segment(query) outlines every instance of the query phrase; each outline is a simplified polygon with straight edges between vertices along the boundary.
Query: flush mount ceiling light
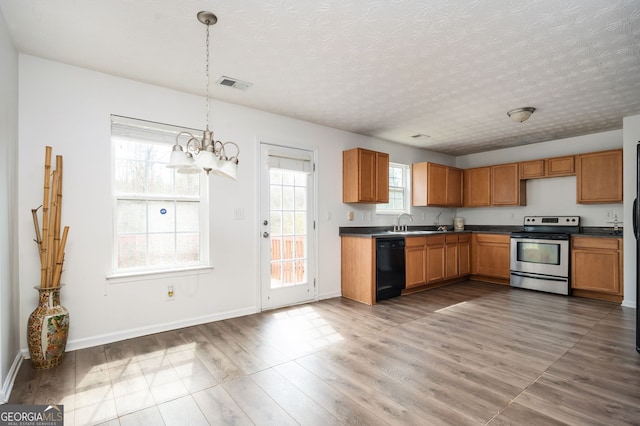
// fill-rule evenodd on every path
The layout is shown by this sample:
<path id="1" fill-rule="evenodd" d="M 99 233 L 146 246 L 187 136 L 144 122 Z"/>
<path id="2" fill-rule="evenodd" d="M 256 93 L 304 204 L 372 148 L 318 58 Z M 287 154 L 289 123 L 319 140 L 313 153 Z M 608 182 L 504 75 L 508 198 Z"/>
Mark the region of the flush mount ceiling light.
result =
<path id="1" fill-rule="evenodd" d="M 532 115 L 536 108 L 530 107 L 522 107 L 524 108 L 519 108 L 508 111 L 507 114 L 512 119 L 521 123 L 525 121 Z"/>
<path id="2" fill-rule="evenodd" d="M 411 137 L 418 140 L 426 140 L 430 138 L 430 136 L 426 134 L 419 133 L 417 134 L 411 136 Z"/>
<path id="3" fill-rule="evenodd" d="M 239 147 L 233 142 L 224 143 L 214 140 L 213 133 L 209 128 L 209 27 L 217 23 L 217 16 L 210 12 L 202 11 L 197 14 L 197 20 L 206 26 L 206 87 L 205 94 L 206 98 L 205 119 L 206 127 L 200 140 L 188 132 L 182 132 L 178 134 L 167 167 L 177 169 L 177 173 L 198 173 L 202 171 L 228 177 L 236 181 L 237 176 Z M 232 145 L 235 149 L 235 156 L 229 157 L 226 151 L 227 147 Z M 178 140 L 182 137 L 188 138 L 184 151 Z"/>

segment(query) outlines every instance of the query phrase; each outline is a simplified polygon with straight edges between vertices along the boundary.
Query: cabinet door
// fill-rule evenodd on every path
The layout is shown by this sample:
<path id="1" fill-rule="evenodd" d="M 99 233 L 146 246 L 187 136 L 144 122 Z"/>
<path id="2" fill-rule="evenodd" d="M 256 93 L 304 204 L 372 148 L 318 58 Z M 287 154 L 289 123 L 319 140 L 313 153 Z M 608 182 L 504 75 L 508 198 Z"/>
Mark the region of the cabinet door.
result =
<path id="1" fill-rule="evenodd" d="M 463 204 L 463 170 L 451 167 L 448 167 L 447 170 L 446 189 L 447 193 L 446 196 L 446 200 L 447 206 L 454 207 L 461 207 Z"/>
<path id="2" fill-rule="evenodd" d="M 545 162 L 542 158 L 541 160 L 534 160 L 520 163 L 520 178 L 523 179 L 541 178 L 545 176 Z"/>
<path id="3" fill-rule="evenodd" d="M 479 167 L 481 168 L 465 169 L 463 172 L 464 184 L 463 182 L 464 194 L 464 206 L 469 207 L 491 206 L 491 167 Z"/>
<path id="4" fill-rule="evenodd" d="M 434 206 L 447 206 L 447 173 L 448 167 L 443 165 L 432 163 L 428 163 L 427 168 L 427 205 Z"/>
<path id="5" fill-rule="evenodd" d="M 445 278 L 448 279 L 454 278 L 459 276 L 459 256 L 458 235 L 448 234 L 445 237 Z"/>
<path id="6" fill-rule="evenodd" d="M 389 158 L 388 154 L 359 148 L 343 151 L 343 202 L 348 203 L 384 203 L 388 202 L 389 192 L 388 188 Z"/>
<path id="7" fill-rule="evenodd" d="M 519 163 L 513 163 L 491 166 L 491 204 L 497 206 L 520 206 L 524 196 L 525 181 L 520 181 L 519 167 Z"/>
<path id="8" fill-rule="evenodd" d="M 405 264 L 406 286 L 408 288 L 417 287 L 426 283 L 426 237 L 410 237 L 405 239 Z"/>
<path id="9" fill-rule="evenodd" d="M 445 255 L 446 257 L 445 249 L 444 236 L 439 235 L 437 236 L 427 237 L 427 244 L 426 248 L 427 252 L 427 283 L 431 283 L 441 281 L 445 279 Z"/>
<path id="10" fill-rule="evenodd" d="M 376 152 L 365 150 L 359 150 L 358 161 L 359 176 L 358 177 L 358 197 L 359 201 L 368 202 L 372 202 L 376 201 L 376 185 L 377 181 Z"/>
<path id="11" fill-rule="evenodd" d="M 575 156 L 565 156 L 561 157 L 549 158 L 545 160 L 546 166 L 546 175 L 550 177 L 564 176 L 575 175 Z"/>
<path id="12" fill-rule="evenodd" d="M 621 270 L 622 266 L 620 248 L 623 240 L 616 238 L 604 238 L 574 237 L 571 241 L 571 285 L 574 290 L 585 290 L 602 293 L 622 296 Z"/>
<path id="13" fill-rule="evenodd" d="M 577 192 L 577 203 L 584 204 L 621 203 L 623 200 L 623 173 L 622 150 L 613 150 L 580 155 L 576 156 Z"/>
<path id="14" fill-rule="evenodd" d="M 471 271 L 471 255 L 470 234 L 462 234 L 459 236 L 458 251 L 458 258 L 459 276 L 465 276 L 470 275 Z"/>
<path id="15" fill-rule="evenodd" d="M 510 236 L 497 234 L 473 234 L 472 239 L 472 274 L 477 275 L 510 280 Z"/>
<path id="16" fill-rule="evenodd" d="M 389 155 L 385 153 L 376 152 L 375 158 L 376 172 L 375 199 L 376 203 L 389 203 Z"/>

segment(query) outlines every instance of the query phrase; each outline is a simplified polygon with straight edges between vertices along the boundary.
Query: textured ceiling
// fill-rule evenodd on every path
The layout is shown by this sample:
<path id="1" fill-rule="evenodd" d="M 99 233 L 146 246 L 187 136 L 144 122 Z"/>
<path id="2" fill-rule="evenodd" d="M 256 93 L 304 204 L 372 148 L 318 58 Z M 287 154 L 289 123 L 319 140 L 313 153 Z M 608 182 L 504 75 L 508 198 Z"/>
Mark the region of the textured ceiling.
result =
<path id="1" fill-rule="evenodd" d="M 317 0 L 235 0 L 231 1 L 175 0 L 0 0 L 0 5 L 17 49 L 21 52 L 166 87 L 199 94 L 204 92 L 204 51 L 205 27 L 196 20 L 196 12 L 207 9 L 218 15 L 219 23 L 211 28 L 212 82 L 224 75 L 254 83 L 246 92 L 213 84 L 210 91 L 214 98 L 357 133 L 455 155 L 465 154 L 622 128 L 622 117 L 640 114 L 640 0 Z M 530 119 L 521 124 L 507 118 L 507 110 L 527 106 L 538 108 Z M 410 137 L 419 133 L 431 136 L 422 141 Z"/>

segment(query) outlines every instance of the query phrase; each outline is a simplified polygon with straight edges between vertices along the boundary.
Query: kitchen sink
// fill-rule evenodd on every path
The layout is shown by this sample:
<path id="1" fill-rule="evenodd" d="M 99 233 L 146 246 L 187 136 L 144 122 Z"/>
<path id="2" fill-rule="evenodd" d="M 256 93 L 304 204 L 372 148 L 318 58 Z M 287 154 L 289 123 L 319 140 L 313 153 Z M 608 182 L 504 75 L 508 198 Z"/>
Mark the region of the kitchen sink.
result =
<path id="1" fill-rule="evenodd" d="M 416 234 L 420 235 L 435 234 L 447 232 L 448 231 L 427 230 L 417 230 L 397 231 L 389 230 L 384 232 L 386 232 L 386 233 L 399 235 Z"/>

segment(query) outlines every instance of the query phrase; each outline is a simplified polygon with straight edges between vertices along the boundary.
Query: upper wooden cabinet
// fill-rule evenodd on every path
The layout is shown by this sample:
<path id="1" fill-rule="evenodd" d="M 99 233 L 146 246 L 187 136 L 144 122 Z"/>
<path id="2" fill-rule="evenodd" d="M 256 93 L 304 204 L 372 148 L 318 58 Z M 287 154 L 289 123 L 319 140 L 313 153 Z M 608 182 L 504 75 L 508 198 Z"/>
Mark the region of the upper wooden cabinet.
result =
<path id="1" fill-rule="evenodd" d="M 545 171 L 547 177 L 554 177 L 575 175 L 575 156 L 566 156 L 562 157 L 557 157 L 553 158 L 545 159 L 546 170 Z"/>
<path id="2" fill-rule="evenodd" d="M 623 203 L 623 154 L 621 149 L 576 155 L 577 193 L 577 204 L 590 204 Z"/>
<path id="3" fill-rule="evenodd" d="M 520 179 L 528 179 L 565 176 L 575 175 L 575 156 L 564 156 L 562 157 L 558 157 L 521 162 L 520 163 Z"/>
<path id="4" fill-rule="evenodd" d="M 464 190 L 464 207 L 474 207 L 491 206 L 491 167 L 478 167 L 480 168 L 465 169 L 463 172 L 464 182 L 463 186 Z"/>
<path id="5" fill-rule="evenodd" d="M 355 148 L 343 152 L 343 203 L 387 203 L 389 199 L 389 154 L 359 148 Z"/>
<path id="6" fill-rule="evenodd" d="M 495 206 L 519 206 L 526 205 L 526 182 L 520 179 L 519 168 L 519 163 L 506 164 L 468 169 L 464 169 L 464 207 Z"/>
<path id="7" fill-rule="evenodd" d="M 412 163 L 412 206 L 431 206 L 458 207 L 462 206 L 463 196 L 463 171 L 454 167 L 428 162 Z"/>
<path id="8" fill-rule="evenodd" d="M 526 190 L 525 181 L 520 180 L 519 163 L 512 163 L 493 166 L 491 168 L 491 204 L 495 206 L 521 206 L 526 205 Z"/>

